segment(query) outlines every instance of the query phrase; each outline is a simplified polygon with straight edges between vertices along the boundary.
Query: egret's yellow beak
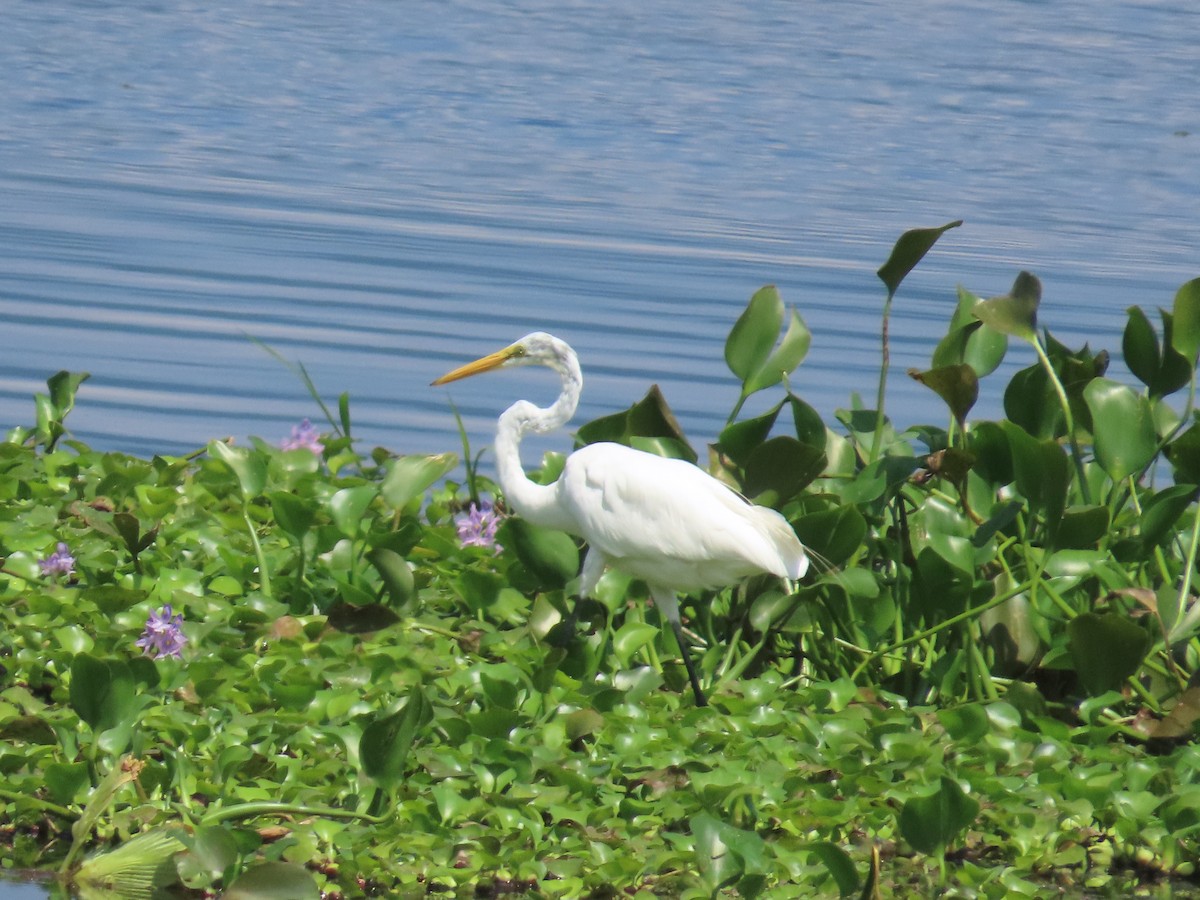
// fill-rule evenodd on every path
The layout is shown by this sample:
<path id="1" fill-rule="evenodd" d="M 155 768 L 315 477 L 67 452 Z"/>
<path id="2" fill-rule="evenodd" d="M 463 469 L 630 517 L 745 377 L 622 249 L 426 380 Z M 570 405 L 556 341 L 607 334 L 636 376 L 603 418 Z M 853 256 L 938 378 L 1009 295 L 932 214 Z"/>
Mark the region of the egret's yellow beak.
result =
<path id="1" fill-rule="evenodd" d="M 430 386 L 436 386 L 449 383 L 498 368 L 514 357 L 522 355 L 523 351 L 518 345 L 512 345 L 504 349 L 488 355 L 453 370 L 433 381 Z"/>

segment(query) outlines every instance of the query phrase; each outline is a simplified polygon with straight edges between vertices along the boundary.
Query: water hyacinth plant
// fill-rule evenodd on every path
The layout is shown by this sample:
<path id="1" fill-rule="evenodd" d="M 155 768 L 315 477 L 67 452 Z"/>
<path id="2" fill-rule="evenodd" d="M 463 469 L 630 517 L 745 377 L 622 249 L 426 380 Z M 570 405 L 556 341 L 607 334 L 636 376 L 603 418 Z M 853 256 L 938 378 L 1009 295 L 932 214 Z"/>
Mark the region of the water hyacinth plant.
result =
<path id="1" fill-rule="evenodd" d="M 42 576 L 65 575 L 69 576 L 74 573 L 75 559 L 71 554 L 68 545 L 64 542 L 58 542 L 55 551 L 44 559 L 37 560 Z"/>
<path id="2" fill-rule="evenodd" d="M 814 336 L 773 286 L 755 292 L 727 338 L 724 363 L 741 390 L 727 425 L 703 454 L 689 443 L 657 388 L 627 409 L 580 426 L 576 441 L 613 440 L 706 464 L 750 499 L 777 509 L 826 565 L 790 592 L 768 578 L 682 604 L 711 708 L 692 705 L 678 647 L 637 582 L 610 572 L 589 601 L 572 600 L 583 547 L 478 500 L 496 487 L 472 468 L 459 485 L 454 456 L 359 452 L 344 394 L 325 437 L 303 422 L 283 445 L 214 443 L 190 457 L 133 458 L 68 440 L 65 419 L 86 376 L 59 372 L 37 404 L 37 425 L 11 431 L 0 456 L 0 868 L 54 870 L 81 888 L 119 885 L 128 897 L 190 892 L 261 898 L 469 896 L 614 897 L 1130 896 L 1162 885 L 1180 895 L 1192 888 L 1200 854 L 1196 671 L 1200 656 L 1196 561 L 1200 540 L 1200 433 L 1194 423 L 1195 366 L 1200 349 L 1200 280 L 1184 284 L 1156 321 L 1133 306 L 1122 335 L 1096 335 L 1109 349 L 1069 348 L 1045 326 L 1055 318 L 1035 276 L 1021 272 L 1006 294 L 948 293 L 946 334 L 930 336 L 930 366 L 908 373 L 931 391 L 928 423 L 899 426 L 885 412 L 886 354 L 872 410 L 855 403 L 827 420 L 803 399 L 796 373 Z M 880 271 L 888 311 L 903 300 L 903 277 L 954 230 L 949 226 L 904 234 Z M 1001 421 L 975 416 L 976 399 L 989 390 L 1005 404 Z M 535 477 L 552 482 L 564 458 L 551 453 Z M 1112 378 L 1107 361 L 1119 352 L 1133 381 Z M 1005 385 L 991 384 L 1009 353 L 1018 366 Z M 748 397 L 771 398 L 752 416 L 743 413 Z"/>
<path id="3" fill-rule="evenodd" d="M 147 620 L 143 634 L 135 643 L 145 655 L 154 659 L 162 659 L 168 657 L 180 658 L 187 639 L 182 630 L 183 618 L 182 614 L 174 614 L 171 604 L 166 604 L 161 610 L 151 613 Z"/>

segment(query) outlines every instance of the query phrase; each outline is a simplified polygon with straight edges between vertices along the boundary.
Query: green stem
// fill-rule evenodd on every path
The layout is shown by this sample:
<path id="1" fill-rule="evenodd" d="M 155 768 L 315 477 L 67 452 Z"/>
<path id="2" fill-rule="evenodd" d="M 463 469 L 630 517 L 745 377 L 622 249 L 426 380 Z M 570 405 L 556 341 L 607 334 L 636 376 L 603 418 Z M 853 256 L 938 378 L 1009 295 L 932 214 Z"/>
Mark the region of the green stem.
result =
<path id="1" fill-rule="evenodd" d="M 889 330 L 890 311 L 894 295 L 890 291 L 885 302 L 882 316 L 881 335 L 882 349 L 880 373 L 877 391 L 876 410 L 876 425 L 870 453 L 867 461 L 872 462 L 877 458 L 880 448 L 885 417 L 884 410 L 886 383 L 890 363 Z"/>
<path id="2" fill-rule="evenodd" d="M 962 622 L 970 620 L 1031 588 L 1032 582 L 1024 582 L 978 606 L 974 607 L 904 639 L 872 653 L 852 673 L 851 678 L 855 680 L 872 661 L 895 652 L 900 649 L 926 640 Z"/>
<path id="3" fill-rule="evenodd" d="M 79 818 L 79 813 L 70 809 L 22 792 L 13 791 L 0 787 L 0 798 L 8 800 L 31 804 L 45 811 L 66 819 L 75 820 Z"/>
<path id="4" fill-rule="evenodd" d="M 1200 504 L 1197 504 L 1193 523 L 1191 539 L 1187 553 L 1183 580 L 1181 584 L 1177 609 L 1183 612 L 1187 607 L 1187 602 L 1190 595 L 1191 587 L 1195 566 L 1198 547 L 1200 547 Z"/>
<path id="5" fill-rule="evenodd" d="M 1079 480 L 1083 499 L 1086 504 L 1091 504 L 1090 490 L 1085 473 L 1082 454 L 1078 443 L 1068 397 L 1064 387 L 1057 375 L 1049 358 L 1035 332 L 1031 342 L 1036 353 L 1051 382 L 1058 397 L 1064 416 L 1067 434 Z"/>
<path id="6" fill-rule="evenodd" d="M 200 823 L 206 826 L 232 819 L 242 819 L 265 815 L 294 815 L 316 816 L 333 819 L 351 819 L 364 821 L 373 824 L 383 824 L 392 820 L 390 816 L 377 816 L 345 809 L 325 807 L 318 807 L 269 801 L 261 801 L 239 804 L 214 811 L 201 818 Z"/>
<path id="7" fill-rule="evenodd" d="M 243 506 L 243 517 L 257 558 L 260 574 L 262 593 L 268 599 L 273 599 L 268 565 L 254 526 L 247 509 Z"/>

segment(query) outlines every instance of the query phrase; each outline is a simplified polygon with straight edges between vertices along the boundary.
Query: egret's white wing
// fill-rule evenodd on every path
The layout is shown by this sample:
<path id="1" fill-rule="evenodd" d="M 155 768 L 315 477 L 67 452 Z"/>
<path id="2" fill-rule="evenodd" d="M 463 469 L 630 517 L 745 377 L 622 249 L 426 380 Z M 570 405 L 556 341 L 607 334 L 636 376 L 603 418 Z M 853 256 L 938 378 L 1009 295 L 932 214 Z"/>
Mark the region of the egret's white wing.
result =
<path id="1" fill-rule="evenodd" d="M 576 523 L 578 533 L 617 566 L 652 583 L 684 590 L 730 584 L 756 572 L 769 572 L 783 577 L 798 578 L 808 564 L 802 546 L 786 521 L 777 512 L 753 505 L 689 462 L 667 459 L 608 442 L 586 446 L 569 457 L 558 485 L 559 499 Z"/>

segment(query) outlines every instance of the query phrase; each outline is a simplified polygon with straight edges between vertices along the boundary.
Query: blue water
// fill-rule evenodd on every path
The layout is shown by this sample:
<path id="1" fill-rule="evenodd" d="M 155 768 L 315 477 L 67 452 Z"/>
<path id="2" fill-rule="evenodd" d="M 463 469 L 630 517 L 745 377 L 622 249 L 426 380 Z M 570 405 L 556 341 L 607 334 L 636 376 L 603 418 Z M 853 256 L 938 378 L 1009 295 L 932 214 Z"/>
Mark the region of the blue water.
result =
<path id="1" fill-rule="evenodd" d="M 536 328 L 554 331 L 579 349 L 588 381 L 577 422 L 626 406 L 657 381 L 697 445 L 714 437 L 737 394 L 721 359 L 724 336 L 753 290 L 774 281 L 815 331 L 812 352 L 793 383 L 827 417 L 856 391 L 874 397 L 882 287 L 874 274 L 902 230 L 963 218 L 902 287 L 895 312 L 889 409 L 901 423 L 946 420 L 937 399 L 902 374 L 927 363 L 960 284 L 984 295 L 1003 293 L 1022 267 L 1040 274 L 1046 288 L 1041 320 L 1063 340 L 1118 350 L 1126 306 L 1169 306 L 1176 286 L 1200 273 L 1200 91 L 1196 91 L 1198 8 L 1187 2 L 762 2 L 756 3 L 523 0 L 65 3 L 7 3 L 0 41 L 6 84 L 0 96 L 0 430 L 33 420 L 31 396 L 57 368 L 91 371 L 70 422 L 81 439 L 139 453 L 185 451 L 221 435 L 282 437 L 299 418 L 318 414 L 298 380 L 247 338 L 252 335 L 305 366 L 328 398 L 349 391 L 360 437 L 402 452 L 458 449 L 449 398 L 461 409 L 475 444 L 487 444 L 495 415 L 517 394 L 549 400 L 555 388 L 545 373 L 512 373 L 435 390 L 431 378 Z M 1000 375 L 984 384 L 983 412 L 999 410 Z"/>

